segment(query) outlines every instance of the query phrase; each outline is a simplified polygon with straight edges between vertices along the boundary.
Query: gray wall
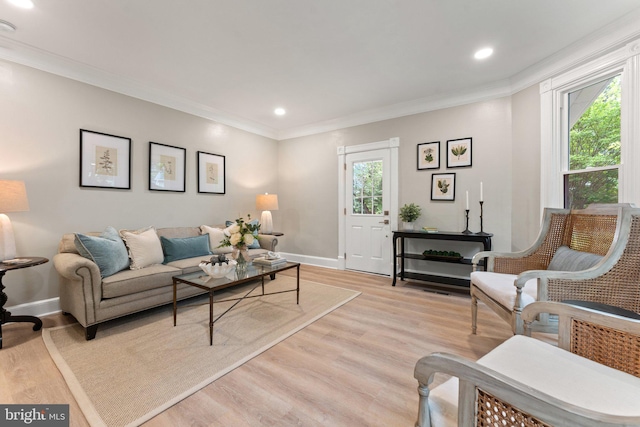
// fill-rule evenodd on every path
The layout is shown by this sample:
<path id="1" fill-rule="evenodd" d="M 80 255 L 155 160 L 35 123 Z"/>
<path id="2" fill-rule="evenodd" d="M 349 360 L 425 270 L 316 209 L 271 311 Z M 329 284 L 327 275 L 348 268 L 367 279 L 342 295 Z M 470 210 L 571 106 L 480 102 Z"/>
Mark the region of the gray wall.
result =
<path id="1" fill-rule="evenodd" d="M 513 171 L 512 180 L 512 250 L 519 251 L 528 248 L 535 240 L 539 233 L 541 217 L 540 194 L 540 163 L 541 159 L 540 136 L 541 131 L 540 116 L 540 100 L 539 87 L 536 85 L 512 95 L 512 126 L 513 130 L 512 145 L 512 167 Z"/>
<path id="2" fill-rule="evenodd" d="M 9 214 L 15 229 L 18 255 L 54 257 L 61 234 L 69 232 L 101 231 L 107 224 L 119 228 L 213 224 L 248 214 L 255 216 L 255 195 L 264 191 L 279 194 L 280 210 L 273 212 L 274 229 L 286 232 L 278 248 L 284 252 L 336 260 L 338 248 L 338 180 L 337 147 L 381 141 L 393 137 L 400 137 L 400 205 L 414 201 L 424 208 L 418 226 L 434 226 L 446 231 L 464 229 L 465 190 L 470 190 L 470 230 L 479 231 L 479 182 L 483 180 L 485 197 L 484 230 L 495 233 L 494 249 L 505 250 L 526 245 L 535 238 L 539 221 L 539 101 L 536 86 L 509 97 L 373 123 L 279 142 L 177 111 L 13 63 L 0 61 L 0 132 L 1 138 L 0 178 L 26 181 L 31 211 Z M 132 138 L 132 189 L 128 191 L 79 188 L 79 128 Z M 431 171 L 416 170 L 417 143 L 440 141 L 443 154 L 447 139 L 473 137 L 473 167 L 448 169 L 442 156 L 440 172 L 457 173 L 455 202 L 431 202 L 430 195 Z M 187 148 L 186 194 L 148 191 L 148 141 Z M 58 278 L 51 262 L 45 265 L 9 273 L 5 280 L 10 306 L 56 298 Z M 227 195 L 197 194 L 196 151 L 226 155 Z"/>
<path id="3" fill-rule="evenodd" d="M 400 139 L 399 159 L 400 183 L 399 205 L 414 202 L 423 207 L 423 213 L 416 223 L 418 227 L 433 226 L 441 230 L 460 231 L 464 230 L 465 190 L 470 193 L 470 229 L 478 232 L 480 227 L 479 212 L 480 181 L 484 182 L 484 230 L 496 234 L 493 240 L 495 249 L 506 250 L 511 249 L 512 151 L 511 97 L 499 99 L 388 120 L 316 135 L 279 142 L 279 186 L 281 211 L 277 213 L 281 228 L 286 234 L 281 251 L 336 259 L 338 249 L 338 178 L 337 147 L 368 143 L 396 137 Z M 441 141 L 441 167 L 435 173 L 456 172 L 456 189 L 455 202 L 430 201 L 431 176 L 434 170 L 417 170 L 417 143 Z M 446 140 L 472 137 L 472 167 L 447 169 L 445 156 Z"/>
<path id="4" fill-rule="evenodd" d="M 278 150 L 276 141 L 153 104 L 9 62 L 0 62 L 0 128 L 2 155 L 0 159 L 0 178 L 25 180 L 31 211 L 8 214 L 14 226 L 18 256 L 54 257 L 61 234 L 71 232 L 101 231 L 108 225 L 120 228 L 136 228 L 151 225 L 158 227 L 212 225 L 247 214 L 259 215 L 255 208 L 255 195 L 262 192 L 277 193 Z M 79 128 L 132 138 L 132 162 L 131 191 L 79 188 Z M 148 190 L 148 163 L 149 141 L 187 148 L 186 193 L 167 193 Z M 57 276 L 51 262 L 45 265 L 8 273 L 5 279 L 10 306 L 52 298 L 58 295 Z M 226 156 L 226 195 L 197 194 L 196 151 L 203 151 Z"/>

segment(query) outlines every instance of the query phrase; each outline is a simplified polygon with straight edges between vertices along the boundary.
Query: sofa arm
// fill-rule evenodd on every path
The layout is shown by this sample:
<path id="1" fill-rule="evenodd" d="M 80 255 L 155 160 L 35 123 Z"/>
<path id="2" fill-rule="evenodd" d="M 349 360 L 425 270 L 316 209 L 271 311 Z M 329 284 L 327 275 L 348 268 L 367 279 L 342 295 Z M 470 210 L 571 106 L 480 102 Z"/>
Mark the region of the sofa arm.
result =
<path id="1" fill-rule="evenodd" d="M 262 249 L 266 249 L 266 250 L 274 252 L 276 251 L 276 247 L 278 243 L 278 240 L 276 236 L 272 235 L 259 234 L 258 236 L 258 240 Z"/>
<path id="2" fill-rule="evenodd" d="M 95 309 L 100 303 L 102 292 L 102 280 L 98 266 L 94 262 L 75 253 L 58 253 L 53 258 L 54 266 L 60 277 L 59 283 L 60 299 L 60 305 L 62 312 L 71 313 L 82 326 L 86 327 L 92 324 L 96 323 L 96 316 Z"/>

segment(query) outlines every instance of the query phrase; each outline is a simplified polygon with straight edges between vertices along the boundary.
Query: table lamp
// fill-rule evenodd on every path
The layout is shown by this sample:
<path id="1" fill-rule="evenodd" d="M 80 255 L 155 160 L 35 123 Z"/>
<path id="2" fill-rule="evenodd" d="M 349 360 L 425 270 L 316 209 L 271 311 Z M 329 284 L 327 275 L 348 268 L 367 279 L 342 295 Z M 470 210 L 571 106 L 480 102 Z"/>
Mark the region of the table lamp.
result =
<path id="1" fill-rule="evenodd" d="M 261 219 L 260 222 L 261 226 L 260 231 L 264 234 L 271 234 L 273 231 L 273 226 L 271 210 L 278 210 L 278 199 L 276 194 L 272 194 L 264 193 L 256 196 L 256 209 L 262 211 Z"/>
<path id="2" fill-rule="evenodd" d="M 26 191 L 25 183 L 22 181 L 4 180 L 0 180 L 0 261 L 3 261 L 15 258 L 16 254 L 16 248 L 13 230 L 10 219 L 5 213 L 14 212 L 29 211 L 29 206 Z"/>

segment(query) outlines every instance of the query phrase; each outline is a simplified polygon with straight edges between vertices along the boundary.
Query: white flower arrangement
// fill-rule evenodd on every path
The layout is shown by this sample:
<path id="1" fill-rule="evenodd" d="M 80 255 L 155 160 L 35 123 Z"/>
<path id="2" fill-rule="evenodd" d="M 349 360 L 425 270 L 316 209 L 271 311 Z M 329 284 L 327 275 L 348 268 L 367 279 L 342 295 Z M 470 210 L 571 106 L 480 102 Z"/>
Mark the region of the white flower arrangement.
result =
<path id="1" fill-rule="evenodd" d="M 231 246 L 236 249 L 241 250 L 245 249 L 255 241 L 255 237 L 254 234 L 258 232 L 260 228 L 260 224 L 253 225 L 245 222 L 243 218 L 238 218 L 233 226 L 229 227 L 225 230 L 225 238 L 218 247 L 224 247 Z M 251 219 L 249 214 L 248 216 L 249 220 Z"/>

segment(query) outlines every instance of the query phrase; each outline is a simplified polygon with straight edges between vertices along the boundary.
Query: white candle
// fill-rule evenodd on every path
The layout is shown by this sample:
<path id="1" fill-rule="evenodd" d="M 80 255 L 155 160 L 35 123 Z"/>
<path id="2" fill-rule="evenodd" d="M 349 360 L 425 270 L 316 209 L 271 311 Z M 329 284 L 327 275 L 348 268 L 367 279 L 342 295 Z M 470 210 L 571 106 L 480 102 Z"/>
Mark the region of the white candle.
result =
<path id="1" fill-rule="evenodd" d="M 466 210 L 469 210 L 469 192 L 467 189 L 466 194 Z"/>
<path id="2" fill-rule="evenodd" d="M 483 201 L 483 182 L 480 182 L 480 201 Z"/>

